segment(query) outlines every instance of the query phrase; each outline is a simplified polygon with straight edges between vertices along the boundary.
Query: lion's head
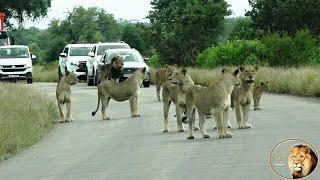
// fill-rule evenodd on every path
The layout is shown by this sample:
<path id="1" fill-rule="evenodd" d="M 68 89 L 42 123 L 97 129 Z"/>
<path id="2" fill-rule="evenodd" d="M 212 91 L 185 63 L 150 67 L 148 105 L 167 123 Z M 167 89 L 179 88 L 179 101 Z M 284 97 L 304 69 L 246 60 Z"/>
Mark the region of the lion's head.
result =
<path id="1" fill-rule="evenodd" d="M 241 76 L 241 78 L 243 83 L 251 85 L 252 84 L 255 82 L 257 70 L 258 70 L 258 66 L 253 67 L 249 66 L 245 67 L 244 66 L 240 66 Z"/>
<path id="2" fill-rule="evenodd" d="M 228 79 L 232 85 L 233 84 L 235 86 L 239 86 L 240 84 L 240 74 L 241 74 L 239 69 L 237 69 L 233 71 L 231 70 L 233 69 L 228 68 L 224 68 L 223 70 L 222 68 L 222 73 L 223 77 L 228 77 L 224 79 Z"/>
<path id="3" fill-rule="evenodd" d="M 288 165 L 292 175 L 294 179 L 296 179 L 304 177 L 308 175 L 315 169 L 317 162 L 317 157 L 313 151 L 309 146 L 303 145 L 295 145 L 290 148 L 290 153 L 288 157 Z"/>
<path id="4" fill-rule="evenodd" d="M 64 79 L 67 84 L 73 85 L 78 83 L 79 81 L 79 80 L 76 75 L 72 72 L 69 72 L 67 69 L 65 72 Z"/>
<path id="5" fill-rule="evenodd" d="M 114 56 L 116 57 L 113 57 L 111 61 L 112 67 L 118 70 L 122 70 L 124 63 L 123 62 L 123 58 L 119 56 Z"/>
<path id="6" fill-rule="evenodd" d="M 174 85 L 178 85 L 182 87 L 182 88 L 186 90 L 187 89 L 191 86 L 195 84 L 194 83 L 190 75 L 187 71 L 187 69 L 183 68 L 182 69 L 174 71 L 173 73 L 169 78 L 170 83 Z"/>
<path id="7" fill-rule="evenodd" d="M 263 91 L 268 91 L 268 83 L 269 85 L 268 81 L 264 81 L 266 82 L 262 82 L 260 83 L 260 87 L 261 87 Z"/>
<path id="8" fill-rule="evenodd" d="M 171 75 L 172 75 L 175 70 L 176 72 L 177 66 L 176 64 L 172 65 L 166 65 L 165 68 L 165 79 L 168 80 Z"/>

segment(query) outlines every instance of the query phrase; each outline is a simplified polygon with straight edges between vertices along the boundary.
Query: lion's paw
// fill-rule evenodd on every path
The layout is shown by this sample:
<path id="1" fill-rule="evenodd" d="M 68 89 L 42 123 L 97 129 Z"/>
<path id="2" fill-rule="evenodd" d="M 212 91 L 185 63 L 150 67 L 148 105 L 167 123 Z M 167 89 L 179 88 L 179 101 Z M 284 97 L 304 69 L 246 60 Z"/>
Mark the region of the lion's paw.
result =
<path id="1" fill-rule="evenodd" d="M 252 125 L 247 123 L 247 124 L 244 125 L 244 129 L 247 129 L 252 128 Z"/>
<path id="2" fill-rule="evenodd" d="M 194 139 L 194 136 L 188 136 L 187 139 Z"/>
<path id="3" fill-rule="evenodd" d="M 168 133 L 169 132 L 168 129 L 165 129 L 161 131 L 164 133 Z"/>
<path id="4" fill-rule="evenodd" d="M 198 131 L 199 129 L 199 127 L 194 127 L 194 131 Z"/>
<path id="5" fill-rule="evenodd" d="M 135 114 L 130 117 L 134 118 L 140 117 L 140 114 Z"/>
<path id="6" fill-rule="evenodd" d="M 185 130 L 183 129 L 179 129 L 181 130 L 177 130 L 177 132 L 185 132 Z"/>
<path id="7" fill-rule="evenodd" d="M 206 134 L 202 137 L 205 138 L 210 138 L 210 135 L 208 134 Z"/>
<path id="8" fill-rule="evenodd" d="M 110 117 L 104 117 L 103 120 L 110 120 Z"/>

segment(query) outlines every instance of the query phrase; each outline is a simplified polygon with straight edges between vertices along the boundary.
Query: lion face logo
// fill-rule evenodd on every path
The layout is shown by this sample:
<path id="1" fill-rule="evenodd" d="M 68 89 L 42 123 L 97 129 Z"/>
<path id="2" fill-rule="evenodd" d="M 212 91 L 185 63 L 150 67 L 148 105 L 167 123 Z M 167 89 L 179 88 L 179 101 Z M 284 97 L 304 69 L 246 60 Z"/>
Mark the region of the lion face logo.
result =
<path id="1" fill-rule="evenodd" d="M 297 179 L 302 178 L 307 176 L 316 168 L 317 162 L 317 157 L 313 151 L 309 146 L 303 145 L 295 145 L 290 148 L 290 153 L 288 157 L 288 165 L 290 170 L 293 177 L 293 179 Z"/>

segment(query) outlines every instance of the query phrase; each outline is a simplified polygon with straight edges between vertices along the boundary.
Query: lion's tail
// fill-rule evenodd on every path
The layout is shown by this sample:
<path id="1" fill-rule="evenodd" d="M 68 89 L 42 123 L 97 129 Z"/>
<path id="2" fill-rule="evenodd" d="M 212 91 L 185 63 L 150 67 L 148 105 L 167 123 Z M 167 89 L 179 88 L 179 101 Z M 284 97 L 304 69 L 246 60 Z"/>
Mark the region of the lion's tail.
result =
<path id="1" fill-rule="evenodd" d="M 95 115 L 97 112 L 99 108 L 100 102 L 100 96 L 98 94 L 98 104 L 96 110 L 92 112 L 92 116 L 96 116 Z"/>

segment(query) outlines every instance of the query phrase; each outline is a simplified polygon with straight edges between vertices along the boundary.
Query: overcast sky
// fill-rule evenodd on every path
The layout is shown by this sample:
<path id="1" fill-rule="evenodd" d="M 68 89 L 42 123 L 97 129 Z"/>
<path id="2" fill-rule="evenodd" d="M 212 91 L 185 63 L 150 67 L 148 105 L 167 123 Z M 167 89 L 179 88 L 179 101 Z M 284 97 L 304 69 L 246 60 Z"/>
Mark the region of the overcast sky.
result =
<path id="1" fill-rule="evenodd" d="M 77 6 L 90 7 L 96 6 L 105 9 L 109 13 L 113 14 L 116 19 L 136 20 L 143 21 L 149 21 L 145 18 L 151 9 L 150 0 L 52 0 L 51 4 L 51 8 L 49 10 L 47 17 L 40 20 L 33 22 L 28 20 L 25 25 L 27 27 L 34 26 L 42 29 L 46 29 L 51 19 L 64 19 L 66 15 L 66 12 L 72 11 L 73 8 Z M 234 12 L 232 16 L 244 16 L 245 10 L 251 10 L 247 0 L 225 0 L 231 5 L 230 9 Z"/>

